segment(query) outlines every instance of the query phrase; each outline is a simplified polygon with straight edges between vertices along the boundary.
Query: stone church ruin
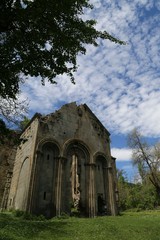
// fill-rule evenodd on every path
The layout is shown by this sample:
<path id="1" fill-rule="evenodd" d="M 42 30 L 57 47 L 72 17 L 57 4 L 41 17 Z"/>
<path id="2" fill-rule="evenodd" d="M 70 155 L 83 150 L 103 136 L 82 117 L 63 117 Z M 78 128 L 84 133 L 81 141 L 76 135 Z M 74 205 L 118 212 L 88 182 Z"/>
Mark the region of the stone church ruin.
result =
<path id="1" fill-rule="evenodd" d="M 39 114 L 35 114 L 21 135 L 22 140 L 20 145 L 17 149 L 11 182 L 8 191 L 4 191 L 4 195 L 2 201 L 2 209 L 17 209 L 29 212 L 38 215 L 42 214 L 48 218 L 61 215 L 63 213 L 72 214 L 73 209 L 83 216 L 93 217 L 99 215 L 117 215 L 117 187 L 115 158 L 112 157 L 110 151 L 110 144 L 109 133 L 102 124 L 92 112 L 86 104 L 77 106 L 75 102 L 63 106 L 60 110 L 45 116 Z"/>

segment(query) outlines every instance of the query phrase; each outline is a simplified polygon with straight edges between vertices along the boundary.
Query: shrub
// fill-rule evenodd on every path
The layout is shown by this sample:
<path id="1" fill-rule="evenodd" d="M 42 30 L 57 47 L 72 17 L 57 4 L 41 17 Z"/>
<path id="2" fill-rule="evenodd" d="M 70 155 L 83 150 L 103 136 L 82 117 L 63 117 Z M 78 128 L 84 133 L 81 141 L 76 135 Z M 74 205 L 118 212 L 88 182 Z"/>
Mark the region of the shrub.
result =
<path id="1" fill-rule="evenodd" d="M 16 217 L 22 217 L 23 216 L 25 212 L 21 210 L 18 209 L 13 211 L 13 215 Z"/>
<path id="2" fill-rule="evenodd" d="M 38 221 L 42 221 L 46 220 L 46 219 L 44 215 L 41 215 L 37 216 L 32 214 L 21 210 L 15 210 L 13 213 L 15 217 L 19 217 L 25 220 L 31 220 Z"/>

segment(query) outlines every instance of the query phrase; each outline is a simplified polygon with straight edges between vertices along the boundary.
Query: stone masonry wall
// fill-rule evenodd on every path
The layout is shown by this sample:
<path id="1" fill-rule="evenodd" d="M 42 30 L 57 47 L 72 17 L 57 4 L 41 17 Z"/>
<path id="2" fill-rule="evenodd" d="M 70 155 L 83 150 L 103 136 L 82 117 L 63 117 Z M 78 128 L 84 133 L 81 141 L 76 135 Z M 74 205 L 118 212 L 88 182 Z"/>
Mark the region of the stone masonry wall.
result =
<path id="1" fill-rule="evenodd" d="M 14 206 L 14 208 L 19 209 L 25 210 L 27 203 L 27 196 L 29 189 L 29 185 L 31 174 L 32 165 L 33 161 L 33 157 L 35 148 L 36 137 L 38 125 L 38 119 L 35 119 L 24 132 L 21 137 L 23 139 L 20 145 L 17 150 L 16 158 L 13 172 L 13 176 L 11 186 L 9 197 L 8 206 L 8 208 L 12 208 Z M 17 198 L 16 201 L 16 205 L 14 205 L 15 202 L 15 198 Z M 18 187 L 18 192 L 17 190 Z"/>
<path id="2" fill-rule="evenodd" d="M 16 152 L 16 147 L 15 147 L 12 145 L 1 145 L 0 148 L 0 206 L 2 206 L 2 204 L 6 205 L 6 201 L 8 196 L 8 191 L 10 186 L 10 182 L 13 170 L 14 163 Z M 6 191 L 6 195 L 3 199 L 3 196 L 5 191 Z M 3 204 L 2 201 L 2 199 L 3 200 Z"/>

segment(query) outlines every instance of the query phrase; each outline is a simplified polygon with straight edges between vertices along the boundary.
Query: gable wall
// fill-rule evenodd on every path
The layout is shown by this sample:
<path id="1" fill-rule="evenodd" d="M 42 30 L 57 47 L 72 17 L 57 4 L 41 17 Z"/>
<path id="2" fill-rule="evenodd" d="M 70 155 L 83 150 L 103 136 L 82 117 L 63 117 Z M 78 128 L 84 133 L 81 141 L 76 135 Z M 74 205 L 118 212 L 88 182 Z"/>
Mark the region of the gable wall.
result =
<path id="1" fill-rule="evenodd" d="M 38 134 L 38 142 L 48 138 L 53 139 L 58 142 L 61 147 L 61 151 L 64 150 L 64 146 L 67 141 L 74 139 L 80 140 L 85 143 L 88 147 L 92 155 L 99 151 L 110 156 L 110 151 L 109 136 L 106 131 L 90 113 L 85 108 L 83 104 L 77 107 L 75 103 L 71 103 L 73 104 L 64 105 L 60 110 L 53 114 L 47 116 L 43 118 L 40 122 L 40 130 Z"/>

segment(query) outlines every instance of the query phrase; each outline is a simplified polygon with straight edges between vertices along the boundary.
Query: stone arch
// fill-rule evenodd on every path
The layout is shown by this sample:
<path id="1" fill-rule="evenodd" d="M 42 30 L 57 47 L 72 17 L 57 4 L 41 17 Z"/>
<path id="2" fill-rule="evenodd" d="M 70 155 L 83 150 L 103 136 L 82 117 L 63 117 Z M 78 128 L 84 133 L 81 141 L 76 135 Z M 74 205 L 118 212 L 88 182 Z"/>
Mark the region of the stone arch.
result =
<path id="1" fill-rule="evenodd" d="M 89 178 L 87 178 L 88 171 L 88 167 L 90 160 L 90 156 L 88 148 L 82 141 L 76 139 L 72 139 L 65 144 L 64 149 L 64 156 L 63 181 L 63 186 L 62 190 L 63 200 L 63 209 L 68 212 L 70 213 L 71 209 L 71 207 L 77 208 L 78 211 L 83 214 L 87 214 L 88 199 L 87 194 L 88 194 L 89 182 Z"/>
<path id="2" fill-rule="evenodd" d="M 29 157 L 26 157 L 22 163 L 18 180 L 17 189 L 15 200 L 15 209 L 26 210 L 28 194 L 29 189 L 30 177 L 30 162 Z"/>
<path id="3" fill-rule="evenodd" d="M 108 176 L 108 160 L 105 154 L 101 153 L 96 153 L 94 157 L 95 166 L 95 186 L 96 204 L 96 209 L 97 215 L 103 215 L 107 214 L 108 200 L 108 187 L 109 183 Z"/>
<path id="4" fill-rule="evenodd" d="M 87 144 L 82 141 L 83 140 L 77 139 L 71 139 L 67 141 L 66 141 L 63 146 L 63 156 L 66 157 L 67 157 L 67 152 L 69 148 L 74 147 L 75 150 L 77 148 L 82 150 L 86 155 L 88 163 L 89 163 L 90 159 L 90 150 Z"/>
<path id="5" fill-rule="evenodd" d="M 47 143 L 51 143 L 55 145 L 57 148 L 59 152 L 60 155 L 61 151 L 61 148 L 59 144 L 55 139 L 51 138 L 44 138 L 46 139 L 42 139 L 37 145 L 37 150 L 38 152 L 42 152 L 42 150 L 43 146 Z"/>
<path id="6" fill-rule="evenodd" d="M 56 187 L 57 171 L 58 167 L 59 157 L 60 150 L 55 141 L 47 139 L 46 139 L 40 143 L 38 147 L 38 152 L 36 164 L 36 183 L 35 189 L 36 193 L 35 195 L 36 197 L 35 208 L 33 212 L 37 214 L 42 214 L 48 218 L 52 217 L 52 216 L 56 215 Z"/>

